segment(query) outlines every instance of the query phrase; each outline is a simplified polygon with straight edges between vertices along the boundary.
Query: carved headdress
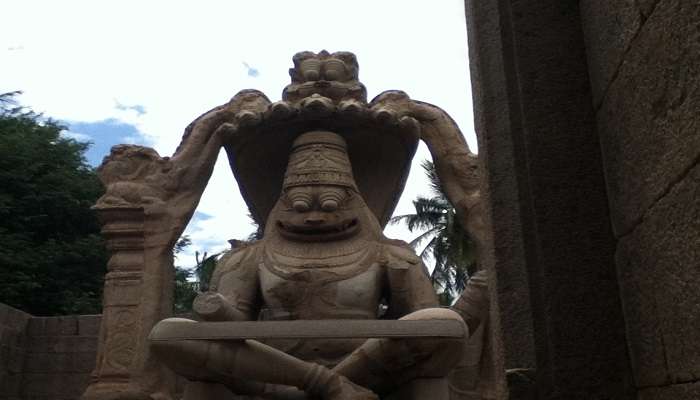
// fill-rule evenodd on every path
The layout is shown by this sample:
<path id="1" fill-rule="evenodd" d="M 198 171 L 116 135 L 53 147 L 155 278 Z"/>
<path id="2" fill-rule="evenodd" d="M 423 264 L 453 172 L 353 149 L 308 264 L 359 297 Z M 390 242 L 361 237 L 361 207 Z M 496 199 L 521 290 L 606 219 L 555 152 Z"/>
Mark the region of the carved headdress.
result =
<path id="1" fill-rule="evenodd" d="M 313 131 L 301 135 L 294 141 L 284 179 L 283 188 L 287 189 L 292 187 L 312 184 L 317 185 L 330 185 L 347 187 L 358 191 L 352 173 L 352 168 L 347 153 L 347 145 L 344 139 L 335 133 L 323 131 Z"/>
<path id="2" fill-rule="evenodd" d="M 317 54 L 309 52 L 298 53 L 294 58 L 295 67 L 289 71 L 293 82 L 285 88 L 282 101 L 270 104 L 265 115 L 237 129 L 237 135 L 224 143 L 232 170 L 253 218 L 263 227 L 283 188 L 307 183 L 340 185 L 350 187 L 360 193 L 382 227 L 387 223 L 402 192 L 418 142 L 418 130 L 402 124 L 395 118 L 375 118 L 366 100 L 366 91 L 358 79 L 358 65 L 353 54 L 345 52 L 331 53 L 323 51 Z"/>

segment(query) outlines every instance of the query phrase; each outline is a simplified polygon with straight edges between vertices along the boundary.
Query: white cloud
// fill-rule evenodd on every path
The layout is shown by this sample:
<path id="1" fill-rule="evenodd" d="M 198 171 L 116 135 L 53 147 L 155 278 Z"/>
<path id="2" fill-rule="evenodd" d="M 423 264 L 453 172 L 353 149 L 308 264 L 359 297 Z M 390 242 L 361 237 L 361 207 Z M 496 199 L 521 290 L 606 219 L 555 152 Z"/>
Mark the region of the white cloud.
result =
<path id="1" fill-rule="evenodd" d="M 113 118 L 135 125 L 163 156 L 172 154 L 185 127 L 200 114 L 228 100 L 239 90 L 250 88 L 262 89 L 272 101 L 279 100 L 283 88 L 289 81 L 288 71 L 293 53 L 303 50 L 353 51 L 359 58 L 361 79 L 368 89 L 371 98 L 385 89 L 402 89 L 412 97 L 438 105 L 450 113 L 462 128 L 472 149 L 476 147 L 473 124 L 463 4 L 461 0 L 422 1 L 412 0 L 305 1 L 293 2 L 283 0 L 174 2 L 170 1 L 26 1 L 5 3 L 0 29 L 0 92 L 23 89 L 22 103 L 57 119 L 77 121 L 97 121 Z M 206 243 L 244 237 L 251 231 L 245 207 L 222 152 L 212 178 L 198 209 L 213 218 L 196 222 L 189 230 L 194 240 Z M 426 180 L 417 164 L 429 154 L 423 145 L 418 152 L 408 184 L 397 210 L 400 214 L 413 211 L 411 201 L 417 194 L 426 192 Z M 415 235 L 398 226 L 387 229 L 388 235 L 408 240 Z M 148 111 L 145 115 L 127 106 L 140 105 Z M 253 77 L 244 63 L 255 68 L 259 74 Z"/>
<path id="2" fill-rule="evenodd" d="M 87 134 L 75 132 L 73 132 L 66 130 L 64 130 L 60 132 L 61 136 L 79 141 L 84 141 L 82 142 L 90 141 L 92 137 Z"/>

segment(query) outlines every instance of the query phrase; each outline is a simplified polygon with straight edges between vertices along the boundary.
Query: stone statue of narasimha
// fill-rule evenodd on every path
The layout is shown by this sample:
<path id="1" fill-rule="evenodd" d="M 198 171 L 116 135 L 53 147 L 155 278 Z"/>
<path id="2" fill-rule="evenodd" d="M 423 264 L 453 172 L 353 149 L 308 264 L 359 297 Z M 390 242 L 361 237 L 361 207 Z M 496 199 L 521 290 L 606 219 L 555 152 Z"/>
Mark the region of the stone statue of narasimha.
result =
<path id="1" fill-rule="evenodd" d="M 230 251 L 219 261 L 207 291 L 196 299 L 193 308 L 201 321 L 298 321 L 351 320 L 456 321 L 462 329 L 457 337 L 355 338 L 340 339 L 331 337 L 219 340 L 185 338 L 162 340 L 170 334 L 203 323 L 184 319 L 166 319 L 151 331 L 151 351 L 170 368 L 193 383 L 186 398 L 214 397 L 206 388 L 216 382 L 236 394 L 264 398 L 375 399 L 389 396 L 416 379 L 444 378 L 460 363 L 470 336 L 484 321 L 488 305 L 483 276 L 478 275 L 452 309 L 440 307 L 425 266 L 406 243 L 386 238 L 382 231 L 400 196 L 418 140 L 423 140 L 431 151 L 441 182 L 463 225 L 480 246 L 483 229 L 477 162 L 451 118 L 437 107 L 410 99 L 404 92 L 385 92 L 367 104 L 365 87 L 358 81 L 358 67 L 354 55 L 344 52 L 297 53 L 291 70 L 292 82 L 284 91 L 282 101 L 271 104 L 262 93 L 250 90 L 239 93 L 230 104 L 238 104 L 236 111 L 211 133 L 220 136 L 243 196 L 264 234 L 261 239 Z"/>

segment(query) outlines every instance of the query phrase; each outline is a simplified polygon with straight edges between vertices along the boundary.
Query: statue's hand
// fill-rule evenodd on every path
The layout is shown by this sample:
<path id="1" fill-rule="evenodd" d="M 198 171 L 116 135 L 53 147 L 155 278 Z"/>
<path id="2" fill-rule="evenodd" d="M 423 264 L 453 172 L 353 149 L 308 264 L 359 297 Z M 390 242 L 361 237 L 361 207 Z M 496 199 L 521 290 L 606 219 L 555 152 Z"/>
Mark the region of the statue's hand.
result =
<path id="1" fill-rule="evenodd" d="M 222 295 L 220 293 L 208 291 L 209 292 L 200 293 L 195 299 L 193 303 L 193 310 L 202 320 L 209 321 L 228 321 L 245 320 L 249 319 L 242 312 L 235 308 L 232 303 Z"/>
<path id="2" fill-rule="evenodd" d="M 243 90 L 238 93 L 227 103 L 216 107 L 203 114 L 193 121 L 186 129 L 181 142 L 172 158 L 173 161 L 188 165 L 195 163 L 202 163 L 203 158 L 208 160 L 204 163 L 212 165 L 219 152 L 221 144 L 227 134 L 234 132 L 240 127 L 252 124 L 259 120 L 262 113 L 271 104 L 263 93 L 256 90 Z"/>
<path id="3" fill-rule="evenodd" d="M 375 118 L 390 118 L 397 119 L 402 124 L 411 124 L 422 125 L 427 122 L 434 120 L 438 117 L 436 110 L 423 103 L 412 100 L 404 91 L 392 90 L 383 92 L 372 100 L 370 104 L 371 112 Z M 420 135 L 423 136 L 423 131 Z"/>

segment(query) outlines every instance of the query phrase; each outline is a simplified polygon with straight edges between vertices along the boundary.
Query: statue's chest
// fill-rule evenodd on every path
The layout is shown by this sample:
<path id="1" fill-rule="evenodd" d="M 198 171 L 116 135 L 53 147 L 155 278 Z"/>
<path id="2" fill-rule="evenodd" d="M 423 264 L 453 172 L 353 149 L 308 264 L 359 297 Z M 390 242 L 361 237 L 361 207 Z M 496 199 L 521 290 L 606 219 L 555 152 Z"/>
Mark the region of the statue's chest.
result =
<path id="1" fill-rule="evenodd" d="M 261 290 L 265 306 L 262 317 L 266 319 L 373 319 L 377 317 L 378 306 L 382 296 L 383 278 L 382 269 L 377 262 L 373 249 L 368 249 L 358 254 L 323 260 L 313 260 L 291 259 L 267 254 L 259 268 Z"/>

